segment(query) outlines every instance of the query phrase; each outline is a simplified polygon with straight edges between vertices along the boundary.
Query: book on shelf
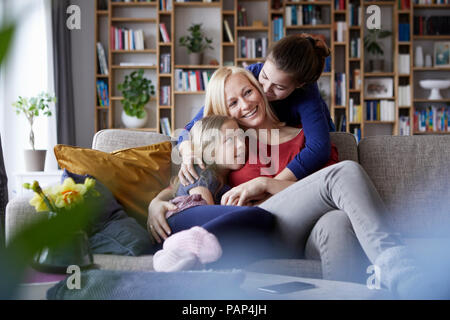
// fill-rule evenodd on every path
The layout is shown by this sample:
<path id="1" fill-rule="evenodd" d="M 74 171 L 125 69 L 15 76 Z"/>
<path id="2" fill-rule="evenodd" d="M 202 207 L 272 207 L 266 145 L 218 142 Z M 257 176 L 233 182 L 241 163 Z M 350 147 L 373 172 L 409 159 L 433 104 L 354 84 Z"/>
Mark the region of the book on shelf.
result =
<path id="1" fill-rule="evenodd" d="M 399 37 L 399 41 L 410 41 L 410 24 L 408 23 L 399 23 L 398 26 Z"/>
<path id="2" fill-rule="evenodd" d="M 349 21 L 349 25 L 352 26 L 361 26 L 362 24 L 362 7 L 357 4 L 349 3 L 349 11 L 348 9 L 350 16 Z"/>
<path id="3" fill-rule="evenodd" d="M 352 38 L 350 41 L 350 57 L 353 58 L 360 58 L 361 56 L 361 42 L 359 37 L 357 38 Z"/>
<path id="4" fill-rule="evenodd" d="M 450 0 L 414 0 L 414 4 L 426 5 L 429 4 L 450 4 Z"/>
<path id="5" fill-rule="evenodd" d="M 387 100 L 366 100 L 366 121 L 395 121 L 395 102 Z"/>
<path id="6" fill-rule="evenodd" d="M 170 123 L 168 117 L 161 117 L 160 119 L 161 133 L 168 136 L 171 136 L 172 134 Z"/>
<path id="7" fill-rule="evenodd" d="M 224 20 L 224 25 L 227 36 L 229 42 L 233 43 L 234 42 L 234 38 L 229 25 L 227 20 Z"/>
<path id="8" fill-rule="evenodd" d="M 163 11 L 172 11 L 173 5 L 172 0 L 159 0 L 160 10 Z M 177 2 L 179 2 L 178 0 Z"/>
<path id="9" fill-rule="evenodd" d="M 414 16 L 414 35 L 450 35 L 450 16 Z"/>
<path id="10" fill-rule="evenodd" d="M 399 74 L 403 74 L 405 75 L 410 74 L 410 55 L 408 54 L 399 54 L 398 57 L 398 70 Z"/>
<path id="11" fill-rule="evenodd" d="M 322 23 L 322 7 L 313 5 L 294 5 L 285 7 L 285 12 L 286 26 L 317 25 Z"/>
<path id="12" fill-rule="evenodd" d="M 354 104 L 354 100 L 355 99 L 351 98 L 349 100 L 349 116 L 350 122 L 355 123 L 361 123 L 362 121 L 362 109 L 361 105 L 356 105 Z"/>
<path id="13" fill-rule="evenodd" d="M 160 54 L 160 73 L 165 74 L 170 74 L 171 72 L 171 55 L 170 53 Z"/>
<path id="14" fill-rule="evenodd" d="M 206 90 L 213 72 L 209 70 L 189 70 L 175 69 L 175 85 L 176 91 L 185 92 L 192 91 L 190 92 L 202 91 Z"/>
<path id="15" fill-rule="evenodd" d="M 260 38 L 249 38 L 244 36 L 238 38 L 238 52 L 240 58 L 247 58 L 251 59 L 258 58 L 262 58 L 266 56 L 267 50 L 267 45 L 268 41 L 266 37 Z"/>
<path id="16" fill-rule="evenodd" d="M 284 29 L 283 27 L 284 21 L 282 17 L 277 17 L 273 20 L 272 27 L 273 41 L 275 42 L 279 40 L 284 37 Z"/>
<path id="17" fill-rule="evenodd" d="M 346 35 L 347 25 L 345 21 L 338 21 L 336 22 L 335 23 L 335 38 L 337 42 L 342 42 L 346 41 Z"/>
<path id="18" fill-rule="evenodd" d="M 407 116 L 400 116 L 399 119 L 399 135 L 402 136 L 409 136 L 411 132 L 410 131 L 410 118 Z"/>
<path id="19" fill-rule="evenodd" d="M 433 106 L 429 106 L 418 110 L 417 108 L 414 113 L 414 131 L 419 132 L 450 132 L 449 120 L 450 116 L 450 106 L 443 107 Z"/>
<path id="20" fill-rule="evenodd" d="M 347 9 L 345 7 L 345 0 L 336 0 L 334 1 L 335 5 L 335 10 L 343 10 Z"/>
<path id="21" fill-rule="evenodd" d="M 335 104 L 339 106 L 345 106 L 346 104 L 346 74 L 344 73 L 336 73 L 335 76 Z"/>
<path id="22" fill-rule="evenodd" d="M 160 30 L 161 36 L 163 40 L 164 43 L 170 43 L 170 37 L 166 27 L 165 23 L 160 23 Z"/>
<path id="23" fill-rule="evenodd" d="M 104 49 L 102 44 L 100 43 L 102 42 L 97 42 L 97 49 L 98 63 L 100 74 L 104 75 L 108 75 L 109 73 L 107 61 Z"/>
<path id="24" fill-rule="evenodd" d="M 407 85 L 403 86 L 399 86 L 398 89 L 398 105 L 401 106 L 411 106 L 411 94 L 410 85 Z"/>
<path id="25" fill-rule="evenodd" d="M 353 134 L 357 142 L 358 144 L 361 139 L 361 128 L 357 127 L 353 128 Z"/>
<path id="26" fill-rule="evenodd" d="M 165 86 L 161 86 L 160 89 L 160 105 L 165 106 L 170 106 L 171 104 L 171 87 L 167 85 Z"/>
<path id="27" fill-rule="evenodd" d="M 341 132 L 346 132 L 346 116 L 345 114 L 341 114 L 338 119 L 338 122 L 336 127 L 336 131 Z"/>
<path id="28" fill-rule="evenodd" d="M 248 20 L 246 8 L 240 5 L 238 5 L 238 26 L 248 26 Z"/>
<path id="29" fill-rule="evenodd" d="M 97 88 L 97 95 L 99 106 L 103 107 L 107 107 L 109 106 L 109 102 L 108 85 L 105 80 L 97 80 L 96 84 Z"/>
<path id="30" fill-rule="evenodd" d="M 323 72 L 331 72 L 331 55 L 329 55 L 325 60 L 325 64 Z"/>
<path id="31" fill-rule="evenodd" d="M 144 50 L 144 35 L 143 30 L 139 29 L 140 30 L 134 30 L 126 28 L 118 28 L 111 25 L 111 36 L 110 40 L 111 46 L 110 44 L 111 49 L 116 50 Z"/>
<path id="32" fill-rule="evenodd" d="M 398 0 L 398 9 L 403 10 L 409 10 L 411 7 L 411 0 Z"/>
<path id="33" fill-rule="evenodd" d="M 354 69 L 353 72 L 353 86 L 350 86 L 357 90 L 361 90 L 361 70 L 359 69 Z"/>

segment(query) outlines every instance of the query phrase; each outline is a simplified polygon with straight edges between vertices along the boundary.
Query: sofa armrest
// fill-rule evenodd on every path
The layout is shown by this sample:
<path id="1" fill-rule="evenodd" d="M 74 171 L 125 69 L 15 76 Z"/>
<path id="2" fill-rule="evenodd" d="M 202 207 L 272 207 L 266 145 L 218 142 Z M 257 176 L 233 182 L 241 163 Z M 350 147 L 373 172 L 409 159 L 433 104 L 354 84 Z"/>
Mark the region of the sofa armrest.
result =
<path id="1" fill-rule="evenodd" d="M 26 226 L 34 222 L 38 215 L 33 207 L 29 203 L 30 198 L 31 200 L 32 195 L 23 196 L 17 197 L 8 202 L 6 209 L 5 225 L 5 229 L 6 243 L 8 243 L 15 234 L 16 234 Z"/>

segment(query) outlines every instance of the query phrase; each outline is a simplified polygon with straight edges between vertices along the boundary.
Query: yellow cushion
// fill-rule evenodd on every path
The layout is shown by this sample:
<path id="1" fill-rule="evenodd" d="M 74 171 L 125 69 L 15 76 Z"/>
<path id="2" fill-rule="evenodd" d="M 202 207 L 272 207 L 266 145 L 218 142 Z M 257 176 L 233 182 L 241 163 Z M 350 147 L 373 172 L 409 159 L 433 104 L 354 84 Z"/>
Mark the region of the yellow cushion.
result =
<path id="1" fill-rule="evenodd" d="M 83 175 L 87 174 L 94 177 L 108 188 L 129 214 L 145 225 L 147 219 L 149 202 L 163 189 L 168 186 L 171 173 L 171 143 L 167 141 L 151 145 L 120 150 L 108 153 L 95 150 L 63 145 L 56 145 L 54 150 L 57 161 L 60 167 L 76 174 Z"/>

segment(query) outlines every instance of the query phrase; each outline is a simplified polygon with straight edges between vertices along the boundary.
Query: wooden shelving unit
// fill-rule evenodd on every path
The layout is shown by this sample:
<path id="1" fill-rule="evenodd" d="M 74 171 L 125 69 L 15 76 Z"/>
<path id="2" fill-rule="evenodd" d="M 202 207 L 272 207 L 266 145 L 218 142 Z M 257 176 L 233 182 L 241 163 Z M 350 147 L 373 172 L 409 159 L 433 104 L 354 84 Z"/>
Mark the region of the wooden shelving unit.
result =
<path id="1" fill-rule="evenodd" d="M 412 134 L 424 134 L 413 130 L 414 111 L 417 104 L 421 107 L 430 103 L 450 104 L 450 99 L 445 98 L 440 101 L 431 101 L 418 97 L 414 91 L 416 78 L 427 72 L 438 75 L 450 71 L 450 67 L 414 67 L 414 50 L 418 41 L 423 42 L 445 41 L 450 40 L 450 35 L 413 35 L 414 16 L 416 12 L 450 9 L 450 5 L 411 5 L 410 9 L 401 9 L 397 1 L 379 1 L 345 0 L 345 9 L 335 7 L 335 1 L 322 0 L 312 1 L 281 1 L 281 7 L 273 8 L 274 2 L 270 0 L 219 0 L 211 2 L 173 2 L 172 11 L 161 10 L 158 2 L 114 2 L 108 0 L 108 8 L 98 8 L 100 1 L 96 0 L 95 25 L 95 42 L 102 41 L 107 57 L 109 75 L 103 75 L 98 72 L 98 60 L 95 61 L 95 79 L 107 81 L 108 85 L 110 105 L 106 107 L 99 106 L 97 97 L 95 103 L 95 130 L 120 127 L 116 113 L 121 111 L 120 100 L 122 99 L 115 91 L 118 81 L 116 73 L 121 71 L 142 69 L 155 74 L 156 80 L 155 86 L 156 96 L 151 99 L 148 107 L 155 113 L 156 121 L 144 130 L 161 132 L 160 117 L 169 117 L 173 133 L 175 128 L 176 97 L 183 100 L 189 96 L 203 96 L 205 91 L 175 91 L 175 69 L 208 71 L 212 72 L 219 67 L 228 64 L 238 65 L 262 62 L 265 58 L 250 58 L 240 57 L 239 46 L 239 36 L 267 37 L 269 48 L 273 43 L 274 18 L 283 18 L 283 31 L 285 35 L 303 32 L 323 35 L 332 52 L 331 63 L 331 70 L 322 74 L 321 79 L 329 88 L 330 98 L 329 109 L 336 126 L 344 114 L 346 122 L 343 130 L 352 133 L 361 129 L 361 137 L 366 136 L 366 124 L 372 128 L 379 125 L 392 127 L 392 134 L 399 134 L 399 117 L 409 116 Z M 214 45 L 219 47 L 218 61 L 219 65 L 193 65 L 177 63 L 175 47 L 178 43 L 176 29 L 177 14 L 185 11 L 187 7 L 197 11 L 206 8 L 219 9 L 221 38 L 214 40 Z M 375 73 L 365 70 L 365 58 L 363 41 L 365 32 L 365 8 L 370 5 L 377 5 L 392 12 L 392 51 L 385 53 L 392 55 L 393 71 Z M 377 77 L 392 78 L 394 85 L 392 97 L 382 99 L 395 102 L 395 121 L 366 121 L 365 101 L 372 100 L 364 96 L 364 80 Z M 156 37 L 151 44 L 146 38 L 145 50 L 111 50 L 108 37 L 101 37 L 100 29 L 109 30 L 111 26 L 128 26 L 126 24 L 144 26 L 148 29 L 153 28 Z M 324 16 L 318 23 L 303 25 L 287 25 L 286 18 L 290 6 L 320 6 Z M 263 25 L 253 25 L 251 20 L 248 26 L 238 26 L 238 6 L 251 6 L 256 4 L 268 12 L 259 11 L 258 20 L 263 21 Z M 155 65 L 141 66 L 121 66 L 118 59 L 126 55 L 131 57 L 143 55 L 154 57 Z M 335 85 L 337 72 L 345 74 L 345 103 L 338 106 L 335 102 L 336 90 Z M 410 84 L 411 92 L 411 105 L 399 105 L 398 96 L 399 86 Z M 350 25 L 349 4 L 362 7 L 361 25 Z M 361 105 L 362 121 L 353 121 L 349 117 L 349 98 L 353 99 L 355 105 Z M 400 74 L 398 67 L 399 55 L 408 53 L 410 57 L 410 66 L 409 73 Z M 410 23 L 410 41 L 399 41 L 398 22 Z M 170 54 L 171 73 L 160 73 L 161 55 L 166 53 Z M 170 86 L 170 105 L 160 105 L 160 86 Z M 344 41 L 336 41 L 336 24 L 339 20 L 347 24 Z M 350 54 L 352 38 L 360 38 L 360 57 L 354 57 Z M 361 78 L 360 88 L 350 87 L 351 78 L 355 69 L 359 69 Z M 165 23 L 171 39 L 169 43 L 163 42 L 159 30 L 159 23 Z M 153 12 L 148 16 L 143 15 L 123 14 L 132 7 Z M 228 39 L 224 26 L 224 20 L 228 21 L 233 38 L 232 42 Z M 121 11 L 120 15 L 115 14 L 116 10 Z"/>

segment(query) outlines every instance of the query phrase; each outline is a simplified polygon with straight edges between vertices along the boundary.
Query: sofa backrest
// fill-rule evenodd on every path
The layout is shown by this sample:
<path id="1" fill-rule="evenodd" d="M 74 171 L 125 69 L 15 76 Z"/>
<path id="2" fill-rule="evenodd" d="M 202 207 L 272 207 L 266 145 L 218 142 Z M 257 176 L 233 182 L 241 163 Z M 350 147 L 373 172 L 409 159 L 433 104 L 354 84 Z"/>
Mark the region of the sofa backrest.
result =
<path id="1" fill-rule="evenodd" d="M 331 142 L 335 145 L 338 151 L 339 161 L 350 160 L 354 160 L 352 161 L 358 162 L 358 156 L 356 139 L 352 134 L 343 132 L 331 132 L 330 135 Z"/>
<path id="2" fill-rule="evenodd" d="M 450 226 L 450 136 L 375 136 L 362 139 L 358 146 L 359 162 L 368 174 L 388 207 L 388 219 L 395 229 L 402 233 L 412 236 L 421 236 L 445 234 L 447 229 L 438 227 L 442 225 Z"/>

